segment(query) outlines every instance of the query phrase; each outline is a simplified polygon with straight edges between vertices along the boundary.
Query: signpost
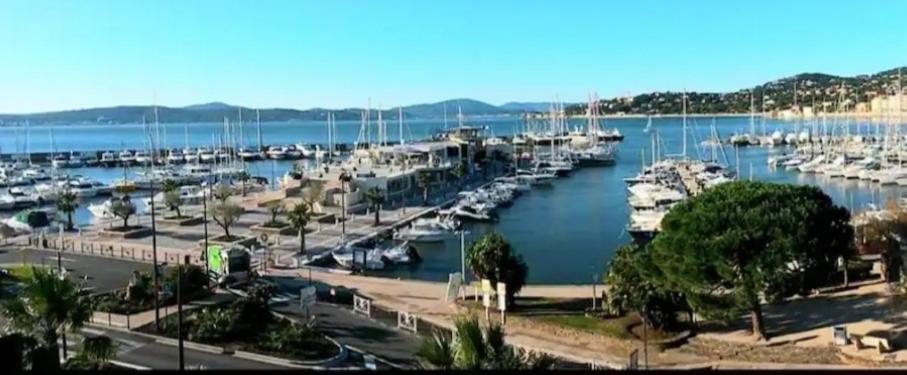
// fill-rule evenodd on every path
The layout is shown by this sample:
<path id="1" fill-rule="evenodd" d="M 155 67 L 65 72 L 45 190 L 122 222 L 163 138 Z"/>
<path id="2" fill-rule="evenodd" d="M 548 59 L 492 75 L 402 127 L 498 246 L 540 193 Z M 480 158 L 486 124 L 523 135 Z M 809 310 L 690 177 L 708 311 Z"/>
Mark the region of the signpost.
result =
<path id="1" fill-rule="evenodd" d="M 506 322 L 505 314 L 506 308 L 506 284 L 502 282 L 497 282 L 497 294 L 498 308 L 500 312 L 501 316 L 501 323 L 503 326 Z"/>
<path id="2" fill-rule="evenodd" d="M 493 291 L 491 285 L 490 280 L 486 279 L 482 279 L 481 282 L 482 286 L 483 300 L 483 305 L 485 309 L 485 313 L 486 321 L 490 319 L 490 315 L 489 310 L 491 306 L 491 294 Z"/>
<path id="3" fill-rule="evenodd" d="M 848 344 L 847 331 L 846 327 L 842 325 L 843 326 L 836 326 L 832 327 L 833 331 L 833 341 L 835 345 L 840 346 L 845 346 Z"/>
<path id="4" fill-rule="evenodd" d="M 462 280 L 463 282 L 462 274 L 458 273 L 450 273 L 445 298 L 446 303 L 457 299 L 462 286 Z"/>
<path id="5" fill-rule="evenodd" d="M 306 315 L 306 319 L 309 319 L 310 314 L 309 313 L 311 308 L 315 305 L 317 298 L 316 291 L 317 293 L 316 287 L 311 286 L 304 288 L 300 289 L 300 298 L 301 308 L 305 309 Z"/>

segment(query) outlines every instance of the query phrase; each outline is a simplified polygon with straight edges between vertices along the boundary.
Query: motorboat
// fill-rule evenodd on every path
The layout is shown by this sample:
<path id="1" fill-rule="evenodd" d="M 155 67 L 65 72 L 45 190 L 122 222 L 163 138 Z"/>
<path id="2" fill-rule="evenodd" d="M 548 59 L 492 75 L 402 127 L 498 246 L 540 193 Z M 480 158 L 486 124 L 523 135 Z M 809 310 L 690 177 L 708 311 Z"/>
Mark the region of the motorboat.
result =
<path id="1" fill-rule="evenodd" d="M 381 260 L 386 264 L 408 264 L 420 261 L 421 257 L 418 255 L 418 251 L 412 246 L 410 245 L 410 241 L 404 241 L 401 243 L 381 251 Z"/>
<path id="2" fill-rule="evenodd" d="M 521 169 L 516 171 L 516 176 L 518 179 L 522 179 L 528 182 L 532 185 L 547 185 L 557 178 L 557 176 L 553 174 L 549 173 L 539 172 L 530 171 L 530 170 Z"/>
<path id="3" fill-rule="evenodd" d="M 203 163 L 210 163 L 214 161 L 215 161 L 216 157 L 214 152 L 209 149 L 206 149 L 202 148 L 204 149 L 199 149 L 197 154 L 198 158 L 198 162 L 199 161 Z"/>
<path id="4" fill-rule="evenodd" d="M 66 155 L 60 154 L 61 155 L 56 155 L 52 157 L 51 164 L 52 168 L 58 169 L 67 168 L 69 159 Z"/>
<path id="5" fill-rule="evenodd" d="M 12 199 L 13 203 L 13 208 L 27 208 L 35 206 L 44 202 L 39 202 L 38 197 L 34 194 L 28 192 L 24 189 L 20 187 L 13 187 L 8 189 L 6 195 Z"/>
<path id="6" fill-rule="evenodd" d="M 135 162 L 138 164 L 144 165 L 148 164 L 152 162 L 152 158 L 150 154 L 149 154 L 144 151 L 139 150 L 134 154 Z"/>
<path id="7" fill-rule="evenodd" d="M 74 153 L 70 153 L 67 163 L 67 167 L 72 168 L 79 168 L 83 166 L 85 164 L 83 160 L 79 154 Z"/>
<path id="8" fill-rule="evenodd" d="M 197 163 L 199 160 L 199 155 L 197 151 L 189 148 L 185 148 L 182 153 L 184 158 L 187 163 Z"/>
<path id="9" fill-rule="evenodd" d="M 317 150 L 313 149 L 312 147 L 307 145 L 303 143 L 298 143 L 295 145 L 295 149 L 297 150 L 301 153 L 301 157 L 304 158 L 310 158 L 315 157 L 316 153 Z"/>
<path id="10" fill-rule="evenodd" d="M 271 147 L 267 152 L 267 154 L 268 158 L 276 160 L 281 160 L 287 158 L 287 153 L 284 147 Z"/>
<path id="11" fill-rule="evenodd" d="M 260 156 L 260 154 L 249 149 L 245 148 L 240 148 L 237 153 L 241 160 L 248 161 L 253 160 L 257 160 Z"/>
<path id="12" fill-rule="evenodd" d="M 183 163 L 185 160 L 184 156 L 181 150 L 177 149 L 172 149 L 174 150 L 169 150 L 167 158 L 168 163 L 176 164 Z"/>
<path id="13" fill-rule="evenodd" d="M 334 261 L 341 267 L 347 269 L 355 269 L 354 258 L 355 253 L 360 252 L 365 253 L 365 262 L 364 267 L 368 270 L 380 270 L 385 268 L 385 263 L 383 259 L 383 251 L 380 249 L 369 249 L 348 245 L 330 252 Z"/>
<path id="14" fill-rule="evenodd" d="M 452 236 L 450 229 L 441 224 L 440 219 L 418 219 L 412 223 L 410 227 L 401 229 L 394 233 L 394 239 L 399 240 L 404 240 L 414 242 L 442 242 Z"/>
<path id="15" fill-rule="evenodd" d="M 136 162 L 136 159 L 132 152 L 128 150 L 123 150 L 118 154 L 118 158 L 120 162 L 124 164 L 129 165 Z"/>
<path id="16" fill-rule="evenodd" d="M 491 221 L 494 219 L 493 215 L 489 209 L 484 207 L 476 207 L 466 204 L 458 204 L 448 209 L 439 211 L 439 214 L 446 215 L 451 215 L 460 218 L 478 221 Z"/>
<path id="17" fill-rule="evenodd" d="M 106 151 L 101 155 L 100 164 L 109 167 L 115 166 L 118 163 L 118 159 L 116 154 L 110 151 Z"/>

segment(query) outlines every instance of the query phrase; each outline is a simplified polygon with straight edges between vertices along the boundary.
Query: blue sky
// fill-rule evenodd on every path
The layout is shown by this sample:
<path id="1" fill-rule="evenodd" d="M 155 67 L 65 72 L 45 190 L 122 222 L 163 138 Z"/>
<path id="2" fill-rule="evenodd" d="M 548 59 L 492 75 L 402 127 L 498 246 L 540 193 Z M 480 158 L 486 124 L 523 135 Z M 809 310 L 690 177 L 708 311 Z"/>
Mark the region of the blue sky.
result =
<path id="1" fill-rule="evenodd" d="M 606 97 L 658 90 L 731 90 L 806 71 L 849 75 L 874 72 L 907 63 L 907 23 L 897 18 L 907 14 L 907 1 L 713 0 L 560 0 L 556 1 L 506 0 L 412 0 L 170 1 L 82 0 L 78 1 L 0 0 L 0 113 L 16 113 L 125 104 L 185 105 L 216 100 L 256 107 L 329 108 L 364 106 L 369 98 L 385 107 L 469 96 L 495 104 L 511 101 L 582 100 L 590 90 Z"/>

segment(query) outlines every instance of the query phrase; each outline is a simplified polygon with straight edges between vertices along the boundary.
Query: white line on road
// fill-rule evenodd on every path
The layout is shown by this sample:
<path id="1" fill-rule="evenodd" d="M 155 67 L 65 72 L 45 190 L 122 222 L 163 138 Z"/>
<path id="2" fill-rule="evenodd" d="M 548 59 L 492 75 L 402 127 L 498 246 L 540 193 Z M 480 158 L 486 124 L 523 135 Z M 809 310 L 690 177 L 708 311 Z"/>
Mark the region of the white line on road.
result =
<path id="1" fill-rule="evenodd" d="M 77 260 L 69 258 L 62 257 L 59 259 L 63 262 L 77 262 Z M 54 263 L 57 259 L 57 257 L 55 256 L 45 256 L 45 259 L 54 261 Z"/>
<path id="2" fill-rule="evenodd" d="M 114 365 L 131 369 L 136 370 L 151 370 L 151 368 L 134 364 L 124 362 L 116 360 L 110 360 L 109 362 Z"/>

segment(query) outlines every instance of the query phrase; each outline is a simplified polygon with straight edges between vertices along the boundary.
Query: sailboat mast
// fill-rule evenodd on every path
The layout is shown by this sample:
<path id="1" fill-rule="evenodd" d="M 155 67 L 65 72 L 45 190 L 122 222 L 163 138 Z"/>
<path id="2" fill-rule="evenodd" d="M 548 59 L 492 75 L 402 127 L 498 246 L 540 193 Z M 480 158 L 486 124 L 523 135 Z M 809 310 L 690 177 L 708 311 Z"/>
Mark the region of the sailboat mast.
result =
<path id="1" fill-rule="evenodd" d="M 404 145 L 405 143 L 403 131 L 403 116 L 402 107 L 398 107 L 398 117 L 399 137 L 399 141 L 400 145 Z"/>
<path id="2" fill-rule="evenodd" d="M 687 156 L 687 122 L 686 113 L 687 109 L 686 104 L 686 91 L 684 90 L 682 97 L 682 124 L 683 128 L 682 155 L 685 160 Z"/>
<path id="3" fill-rule="evenodd" d="M 261 125 L 260 118 L 260 110 L 256 108 L 256 116 L 257 132 L 257 136 L 258 150 L 259 152 L 263 150 L 262 139 Z"/>

